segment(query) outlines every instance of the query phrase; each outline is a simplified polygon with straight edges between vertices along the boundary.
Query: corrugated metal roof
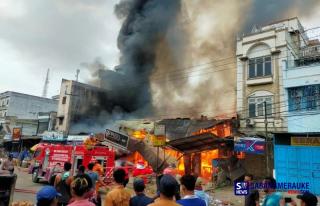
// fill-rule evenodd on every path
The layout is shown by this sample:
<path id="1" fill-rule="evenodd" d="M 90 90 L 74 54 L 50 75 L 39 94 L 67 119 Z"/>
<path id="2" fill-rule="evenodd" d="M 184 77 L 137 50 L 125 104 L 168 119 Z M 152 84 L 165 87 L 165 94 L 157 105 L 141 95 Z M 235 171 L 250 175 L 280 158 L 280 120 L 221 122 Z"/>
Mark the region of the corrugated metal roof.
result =
<path id="1" fill-rule="evenodd" d="M 212 120 L 201 120 L 181 119 L 166 119 L 161 121 L 157 123 L 165 125 L 166 129 L 166 135 L 169 140 L 174 140 L 190 136 L 195 132 L 199 131 L 200 129 L 204 129 L 212 127 L 216 125 L 222 121 Z"/>
<path id="2" fill-rule="evenodd" d="M 233 141 L 232 139 L 222 138 L 218 137 L 211 133 L 206 133 L 204 134 L 196 135 L 184 138 L 173 140 L 168 143 L 168 145 L 174 149 L 186 154 L 191 153 L 195 153 L 219 148 L 221 143 L 232 143 Z"/>

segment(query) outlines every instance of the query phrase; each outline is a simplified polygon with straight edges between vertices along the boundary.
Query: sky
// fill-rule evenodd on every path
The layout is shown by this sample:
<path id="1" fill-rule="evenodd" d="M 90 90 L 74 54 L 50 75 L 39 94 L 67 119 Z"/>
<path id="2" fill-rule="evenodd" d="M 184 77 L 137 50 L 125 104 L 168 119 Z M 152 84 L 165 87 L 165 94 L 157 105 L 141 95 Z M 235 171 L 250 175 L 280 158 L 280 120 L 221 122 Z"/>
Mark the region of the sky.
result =
<path id="1" fill-rule="evenodd" d="M 84 63 L 93 62 L 96 58 L 100 58 L 105 65 L 112 67 L 117 65 L 119 53 L 116 45 L 117 35 L 121 24 L 114 14 L 114 5 L 119 1 L 115 0 L 44 0 L 0 0 L 0 92 L 7 91 L 14 91 L 36 95 L 42 95 L 47 69 L 50 69 L 48 92 L 48 97 L 58 94 L 62 78 L 69 79 L 75 79 L 76 70 L 80 69 L 79 79 L 83 82 L 87 81 L 90 77 L 90 73 L 80 64 Z"/>
<path id="2" fill-rule="evenodd" d="M 94 62 L 98 57 L 107 67 L 112 68 L 118 64 L 119 52 L 117 48 L 117 35 L 119 31 L 121 23 L 116 17 L 114 13 L 114 5 L 120 0 L 26 0 L 0 0 L 0 92 L 8 91 L 14 91 L 41 96 L 44 84 L 46 74 L 48 67 L 50 71 L 48 93 L 48 97 L 58 94 L 62 78 L 69 79 L 75 79 L 76 70 L 81 69 L 79 77 L 81 82 L 87 82 L 90 78 L 90 72 L 83 67 L 81 63 L 87 63 Z M 320 19 L 320 10 L 318 12 L 301 19 L 302 24 L 307 28 L 315 27 L 320 25 L 317 20 Z"/>

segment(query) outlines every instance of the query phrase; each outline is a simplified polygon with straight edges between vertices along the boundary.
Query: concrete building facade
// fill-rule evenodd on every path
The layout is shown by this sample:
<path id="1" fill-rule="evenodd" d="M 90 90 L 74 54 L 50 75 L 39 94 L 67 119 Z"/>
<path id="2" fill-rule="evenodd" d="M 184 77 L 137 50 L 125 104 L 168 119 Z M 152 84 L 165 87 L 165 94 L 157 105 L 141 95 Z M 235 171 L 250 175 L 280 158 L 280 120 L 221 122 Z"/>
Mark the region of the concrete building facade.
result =
<path id="1" fill-rule="evenodd" d="M 8 91 L 0 94 L 0 119 L 3 119 L 8 116 L 13 117 L 20 119 L 38 119 L 38 112 L 52 112 L 57 111 L 58 101 L 51 99 L 25 94 L 20 93 L 16 92 Z"/>
<path id="2" fill-rule="evenodd" d="M 106 91 L 96 87 L 71 80 L 67 80 L 63 79 L 61 85 L 57 116 L 56 129 L 57 130 L 66 134 L 70 134 L 74 132 L 71 127 L 82 122 L 89 123 L 90 119 L 96 117 L 100 114 L 101 110 L 100 106 L 106 95 Z"/>
<path id="3" fill-rule="evenodd" d="M 237 110 L 240 120 L 240 131 L 249 135 L 258 135 L 265 136 L 266 126 L 267 122 L 267 132 L 283 132 L 287 131 L 287 119 L 285 114 L 286 110 L 285 91 L 283 87 L 283 71 L 286 69 L 283 64 L 283 60 L 294 60 L 298 55 L 298 48 L 300 47 L 303 29 L 297 17 L 276 22 L 259 28 L 254 28 L 250 34 L 245 35 L 237 40 Z M 267 116 L 267 121 L 264 120 Z"/>

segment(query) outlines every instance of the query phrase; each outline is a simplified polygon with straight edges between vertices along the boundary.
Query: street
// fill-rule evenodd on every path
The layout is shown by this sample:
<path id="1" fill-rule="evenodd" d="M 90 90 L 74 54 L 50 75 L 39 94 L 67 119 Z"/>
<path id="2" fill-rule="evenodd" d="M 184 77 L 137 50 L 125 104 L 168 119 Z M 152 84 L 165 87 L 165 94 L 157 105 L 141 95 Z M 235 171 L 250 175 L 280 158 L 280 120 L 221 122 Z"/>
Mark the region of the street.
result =
<path id="1" fill-rule="evenodd" d="M 31 201 L 35 203 L 35 195 L 38 190 L 44 185 L 40 183 L 33 183 L 31 179 L 31 175 L 26 172 L 28 171 L 24 168 L 19 169 L 17 168 L 16 168 L 17 180 L 14 194 L 13 199 L 13 201 Z"/>

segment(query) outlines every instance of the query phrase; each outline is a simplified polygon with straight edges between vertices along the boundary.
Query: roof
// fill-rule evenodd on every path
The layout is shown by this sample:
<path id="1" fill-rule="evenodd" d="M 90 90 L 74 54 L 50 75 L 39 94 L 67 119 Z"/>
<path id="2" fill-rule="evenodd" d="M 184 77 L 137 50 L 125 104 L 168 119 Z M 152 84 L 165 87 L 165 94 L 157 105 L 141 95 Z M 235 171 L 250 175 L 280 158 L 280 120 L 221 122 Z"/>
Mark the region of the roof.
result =
<path id="1" fill-rule="evenodd" d="M 215 120 L 201 120 L 181 119 L 165 119 L 160 121 L 157 123 L 165 125 L 166 131 L 166 135 L 169 140 L 174 140 L 190 136 L 195 132 L 199 131 L 200 129 L 204 129 L 212 127 L 222 122 L 224 122 L 223 120 L 219 121 Z"/>
<path id="2" fill-rule="evenodd" d="M 206 133 L 204 134 L 196 135 L 184 138 L 173 140 L 168 143 L 168 145 L 174 149 L 186 154 L 191 153 L 195 153 L 210 150 L 216 149 L 220 147 L 222 143 L 233 143 L 233 139 L 223 138 L 218 137 L 211 133 Z"/>

